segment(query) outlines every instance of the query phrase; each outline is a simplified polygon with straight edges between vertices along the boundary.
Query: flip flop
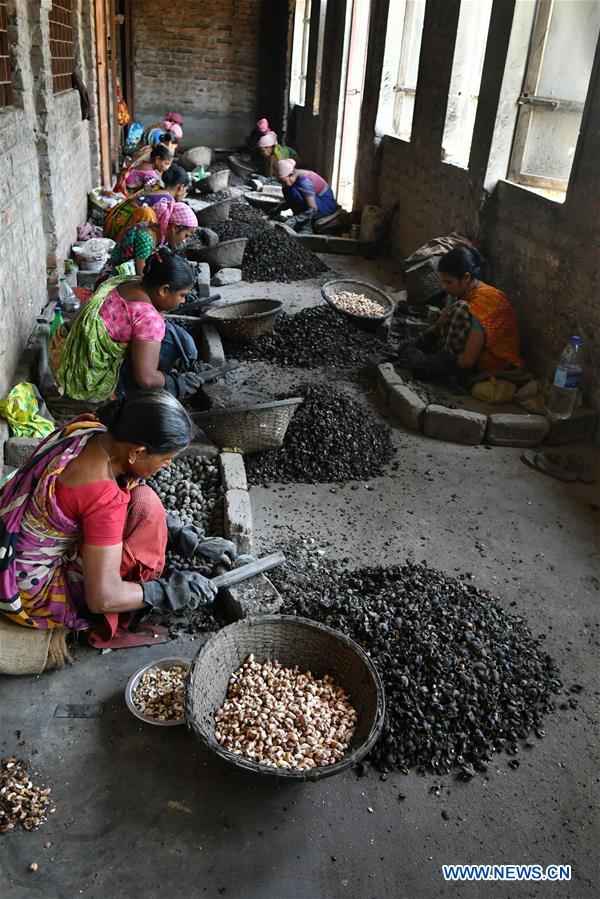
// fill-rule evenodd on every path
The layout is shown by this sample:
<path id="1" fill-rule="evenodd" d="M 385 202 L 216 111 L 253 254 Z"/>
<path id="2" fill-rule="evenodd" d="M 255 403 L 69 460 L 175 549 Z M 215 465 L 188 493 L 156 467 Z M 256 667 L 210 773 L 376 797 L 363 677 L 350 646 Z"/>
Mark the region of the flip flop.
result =
<path id="1" fill-rule="evenodd" d="M 567 468 L 575 473 L 579 481 L 586 484 L 591 484 L 596 483 L 597 479 L 588 463 L 579 455 L 566 455 L 561 457 L 564 461 Z"/>
<path id="2" fill-rule="evenodd" d="M 576 473 L 565 465 L 563 455 L 552 453 L 537 453 L 530 450 L 527 450 L 522 453 L 521 458 L 529 467 L 562 481 L 567 482 L 575 482 L 578 478 Z"/>

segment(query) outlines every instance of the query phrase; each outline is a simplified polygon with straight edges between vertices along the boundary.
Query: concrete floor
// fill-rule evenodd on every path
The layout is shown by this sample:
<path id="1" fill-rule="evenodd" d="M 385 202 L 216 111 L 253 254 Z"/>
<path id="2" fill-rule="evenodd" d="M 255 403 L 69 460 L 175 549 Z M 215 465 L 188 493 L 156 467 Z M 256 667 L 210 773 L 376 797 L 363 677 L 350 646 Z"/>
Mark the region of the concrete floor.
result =
<path id="1" fill-rule="evenodd" d="M 259 548 L 271 548 L 295 535 L 311 536 L 333 556 L 351 558 L 353 564 L 415 557 L 451 573 L 471 572 L 477 585 L 490 589 L 526 618 L 534 634 L 545 632 L 547 649 L 559 660 L 565 687 L 580 683 L 579 708 L 548 716 L 545 740 L 520 756 L 520 768 L 511 770 L 506 756 L 497 756 L 488 773 L 465 784 L 449 777 L 389 775 L 384 782 L 372 771 L 360 780 L 352 773 L 316 784 L 287 786 L 237 773 L 216 762 L 183 728 L 154 728 L 138 724 L 125 707 L 122 692 L 130 674 L 147 661 L 168 655 L 192 656 L 199 643 L 188 638 L 167 645 L 101 654 L 84 647 L 77 649 L 75 667 L 38 678 L 2 679 L 2 752 L 25 756 L 52 787 L 57 810 L 37 833 L 11 833 L 2 839 L 3 896 L 51 899 L 147 897 L 261 899 L 426 899 L 430 897 L 591 897 L 598 894 L 598 699 L 600 487 L 561 484 L 522 465 L 517 449 L 465 447 L 437 442 L 393 428 L 399 468 L 355 491 L 348 485 L 293 485 L 252 488 L 252 501 Z M 488 863 L 572 864 L 571 884 L 445 884 L 441 863 Z M 319 301 L 318 284 L 273 285 L 258 294 L 255 284 L 231 288 L 227 295 L 285 295 L 294 306 Z M 54 718 L 58 703 L 104 703 L 103 717 L 87 719 Z M 596 449 L 584 449 L 587 460 L 597 463 Z M 35 875 L 26 869 L 33 860 L 40 865 Z M 383 284 L 390 271 L 377 267 Z M 435 783 L 442 788 L 439 796 L 429 793 Z"/>

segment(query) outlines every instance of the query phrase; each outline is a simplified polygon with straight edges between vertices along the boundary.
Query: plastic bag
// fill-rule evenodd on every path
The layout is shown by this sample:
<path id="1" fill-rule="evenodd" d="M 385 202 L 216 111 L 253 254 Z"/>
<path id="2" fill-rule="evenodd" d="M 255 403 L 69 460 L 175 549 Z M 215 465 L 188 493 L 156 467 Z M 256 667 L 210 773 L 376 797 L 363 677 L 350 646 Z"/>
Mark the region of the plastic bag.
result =
<path id="1" fill-rule="evenodd" d="M 35 394 L 33 385 L 27 382 L 21 382 L 12 389 L 5 400 L 0 401 L 0 415 L 7 419 L 12 435 L 16 437 L 29 438 L 42 438 L 47 436 L 55 430 L 55 426 L 53 422 L 42 417 L 39 413 L 39 405 Z"/>
<path id="2" fill-rule="evenodd" d="M 517 389 L 516 385 L 508 381 L 498 380 L 494 377 L 474 384 L 471 392 L 472 396 L 482 401 L 494 404 L 511 403 Z"/>

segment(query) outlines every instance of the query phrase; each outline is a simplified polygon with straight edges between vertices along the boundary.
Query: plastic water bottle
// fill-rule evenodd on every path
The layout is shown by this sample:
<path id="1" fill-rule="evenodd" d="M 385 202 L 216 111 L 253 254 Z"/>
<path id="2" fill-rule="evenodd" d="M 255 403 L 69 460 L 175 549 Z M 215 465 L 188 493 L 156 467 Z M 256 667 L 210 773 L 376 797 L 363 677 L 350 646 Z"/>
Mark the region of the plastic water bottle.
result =
<path id="1" fill-rule="evenodd" d="M 576 401 L 579 383 L 581 379 L 582 370 L 583 340 L 578 336 L 573 336 L 561 354 L 556 368 L 551 395 L 548 406 L 548 414 L 550 418 L 558 420 L 567 419 L 571 416 Z"/>
<path id="2" fill-rule="evenodd" d="M 77 312 L 80 308 L 80 303 L 71 287 L 64 276 L 60 278 L 59 285 L 59 300 L 62 308 L 66 315 L 71 315 Z"/>
<path id="3" fill-rule="evenodd" d="M 60 300 L 55 304 L 55 310 L 53 319 L 50 325 L 49 338 L 53 336 L 56 330 L 64 323 L 64 319 L 62 306 Z"/>

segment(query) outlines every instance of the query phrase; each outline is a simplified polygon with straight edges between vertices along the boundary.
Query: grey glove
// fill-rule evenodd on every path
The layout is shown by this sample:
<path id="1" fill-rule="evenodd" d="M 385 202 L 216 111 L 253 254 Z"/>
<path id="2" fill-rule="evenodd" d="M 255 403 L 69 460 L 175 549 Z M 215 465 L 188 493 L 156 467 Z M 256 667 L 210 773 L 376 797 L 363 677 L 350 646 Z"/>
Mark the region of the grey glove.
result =
<path id="1" fill-rule="evenodd" d="M 167 579 L 162 578 L 141 583 L 143 598 L 150 610 L 165 614 L 177 611 L 185 608 L 194 610 L 213 601 L 217 593 L 217 589 L 209 579 L 195 572 L 187 571 L 175 572 Z"/>
<path id="2" fill-rule="evenodd" d="M 315 209 L 310 208 L 294 217 L 295 221 L 294 228 L 300 228 L 300 233 L 312 233 L 312 224 L 316 211 Z"/>
<path id="3" fill-rule="evenodd" d="M 223 555 L 228 560 L 230 566 L 235 561 L 237 554 L 237 550 L 234 543 L 223 538 L 213 537 L 215 538 L 201 538 L 195 551 L 200 556 L 206 560 L 215 564 L 223 560 Z"/>
<path id="4" fill-rule="evenodd" d="M 205 535 L 202 529 L 194 525 L 183 525 L 173 514 L 167 514 L 166 520 L 167 526 L 169 548 L 178 555 L 185 559 L 191 559 L 197 551 L 198 545 Z"/>

